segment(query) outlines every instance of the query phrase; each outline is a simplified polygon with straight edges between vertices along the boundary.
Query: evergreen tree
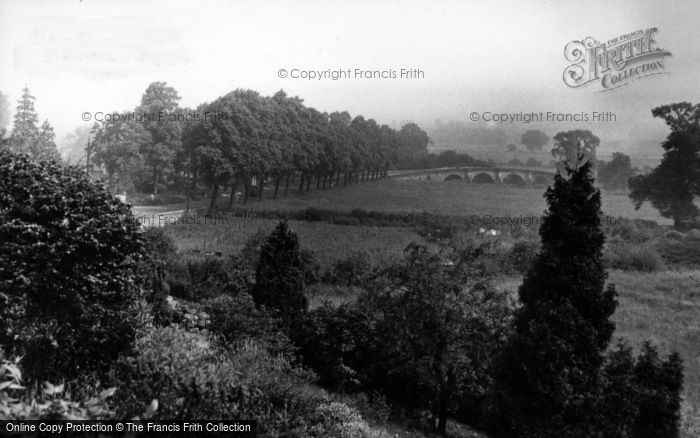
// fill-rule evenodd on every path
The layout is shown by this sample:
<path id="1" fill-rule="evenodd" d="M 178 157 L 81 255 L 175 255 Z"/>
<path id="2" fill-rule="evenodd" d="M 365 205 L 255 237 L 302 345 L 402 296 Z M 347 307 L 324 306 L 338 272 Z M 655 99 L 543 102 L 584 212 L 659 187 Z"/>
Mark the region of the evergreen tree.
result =
<path id="1" fill-rule="evenodd" d="M 556 175 L 554 185 L 545 194 L 549 208 L 540 230 L 542 250 L 519 290 L 522 307 L 515 316 L 515 333 L 504 352 L 496 378 L 495 401 L 499 419 L 493 426 L 495 435 L 505 437 L 587 437 L 595 415 L 595 406 L 600 386 L 600 368 L 615 325 L 610 319 L 616 307 L 616 293 L 613 286 L 605 287 L 606 275 L 602 260 L 604 236 L 601 226 L 600 193 L 593 185 L 590 162 L 580 165 L 580 160 L 576 166 L 565 165 L 568 176 Z"/>
<path id="2" fill-rule="evenodd" d="M 304 269 L 299 247 L 298 237 L 289 227 L 286 221 L 281 221 L 261 246 L 260 256 L 256 272 L 256 282 L 252 292 L 253 297 L 257 306 L 264 306 L 273 311 L 289 326 L 294 325 L 307 311 L 307 300 L 304 294 Z"/>
<path id="3" fill-rule="evenodd" d="M 12 133 L 10 139 L 10 147 L 14 152 L 25 153 L 29 155 L 32 160 L 41 160 L 58 159 L 59 155 L 55 142 L 55 136 L 53 129 L 47 121 L 45 120 L 40 129 L 37 125 L 38 121 L 38 117 L 34 107 L 35 97 L 29 93 L 29 89 L 25 86 L 21 97 L 16 108 Z"/>

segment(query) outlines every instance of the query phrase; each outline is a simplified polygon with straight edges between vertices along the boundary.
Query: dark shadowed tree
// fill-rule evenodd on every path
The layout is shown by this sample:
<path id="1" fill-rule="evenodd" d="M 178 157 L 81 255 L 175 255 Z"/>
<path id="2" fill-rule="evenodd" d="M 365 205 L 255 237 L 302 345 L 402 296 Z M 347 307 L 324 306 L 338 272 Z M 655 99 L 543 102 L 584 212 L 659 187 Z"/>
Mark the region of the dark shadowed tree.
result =
<path id="1" fill-rule="evenodd" d="M 600 385 L 599 372 L 607 346 L 614 330 L 614 324 L 610 319 L 616 307 L 616 293 L 613 286 L 605 286 L 606 276 L 602 256 L 604 236 L 601 226 L 600 193 L 594 188 L 589 163 L 580 154 L 573 166 L 567 165 L 568 178 L 558 174 L 545 196 L 549 207 L 540 230 L 542 249 L 519 290 L 522 307 L 516 314 L 514 335 L 503 352 L 497 374 L 495 397 L 498 415 L 492 431 L 499 437 L 586 437 L 596 415 L 594 408 Z"/>
<path id="2" fill-rule="evenodd" d="M 674 219 L 674 228 L 682 229 L 697 226 L 698 208 L 694 203 L 694 198 L 700 194 L 700 106 L 685 102 L 657 107 L 651 111 L 653 116 L 663 119 L 671 130 L 662 145 L 665 151 L 661 163 L 647 175 L 638 175 L 629 181 L 630 197 L 638 210 L 644 202 L 648 201 L 665 217 Z"/>
<path id="3" fill-rule="evenodd" d="M 304 265 L 300 253 L 298 237 L 289 227 L 286 221 L 282 221 L 266 239 L 261 248 L 259 260 L 256 272 L 256 282 L 252 292 L 253 297 L 257 306 L 264 306 L 285 322 L 288 326 L 292 327 L 304 317 L 307 311 L 307 300 L 304 294 Z"/>

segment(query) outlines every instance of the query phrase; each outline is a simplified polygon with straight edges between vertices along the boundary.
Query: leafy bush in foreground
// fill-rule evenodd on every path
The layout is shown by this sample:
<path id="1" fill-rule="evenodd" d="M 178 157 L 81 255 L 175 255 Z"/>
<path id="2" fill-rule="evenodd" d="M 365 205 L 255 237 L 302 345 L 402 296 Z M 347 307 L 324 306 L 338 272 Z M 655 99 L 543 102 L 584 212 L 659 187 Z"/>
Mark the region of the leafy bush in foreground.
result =
<path id="1" fill-rule="evenodd" d="M 94 420 L 114 418 L 114 413 L 110 408 L 106 400 L 115 393 L 115 388 L 110 388 L 103 391 L 97 396 L 81 401 L 75 401 L 66 395 L 64 385 L 53 385 L 45 382 L 41 391 L 35 390 L 28 394 L 22 384 L 22 375 L 19 364 L 19 357 L 11 361 L 5 358 L 2 350 L 0 348 L 0 420 L 31 420 L 44 419 L 59 420 L 63 419 L 80 420 Z"/>
<path id="2" fill-rule="evenodd" d="M 135 333 L 135 303 L 141 294 L 144 266 L 146 261 L 141 234 L 128 206 L 124 205 L 101 186 L 91 182 L 85 172 L 80 169 L 55 162 L 31 162 L 27 157 L 2 150 L 0 154 L 0 296 L 0 342 L 11 355 L 22 355 L 26 374 L 33 379 L 50 380 L 57 378 L 68 379 L 87 373 L 101 370 L 131 346 Z"/>
<path id="3" fill-rule="evenodd" d="M 325 397 L 310 385 L 311 375 L 293 366 L 286 357 L 272 355 L 255 341 L 245 341 L 227 352 L 216 349 L 206 337 L 173 327 L 154 328 L 136 341 L 136 355 L 122 358 L 115 367 L 113 378 L 119 384 L 116 396 L 118 418 L 130 418 L 146 409 L 155 397 L 158 401 L 159 408 L 152 419 L 186 420 L 196 418 L 239 419 L 257 419 L 260 436 L 307 437 L 315 409 Z"/>

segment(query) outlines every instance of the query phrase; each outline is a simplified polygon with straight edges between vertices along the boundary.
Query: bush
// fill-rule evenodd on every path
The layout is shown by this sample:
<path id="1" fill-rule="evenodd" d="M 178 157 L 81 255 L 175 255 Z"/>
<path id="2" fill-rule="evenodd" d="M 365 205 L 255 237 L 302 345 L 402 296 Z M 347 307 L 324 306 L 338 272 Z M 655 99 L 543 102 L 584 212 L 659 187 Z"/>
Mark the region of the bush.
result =
<path id="1" fill-rule="evenodd" d="M 22 386 L 22 375 L 19 365 L 19 357 L 12 361 L 5 358 L 2 350 L 0 348 L 0 421 L 13 420 L 102 420 L 114 418 L 114 413 L 110 408 L 106 400 L 115 393 L 115 388 L 110 388 L 103 391 L 96 397 L 92 397 L 81 401 L 73 401 L 67 392 L 63 384 L 55 385 L 45 382 L 41 391 L 36 389 L 28 391 Z"/>
<path id="2" fill-rule="evenodd" d="M 611 242 L 606 246 L 605 255 L 605 262 L 610 268 L 628 271 L 653 272 L 663 269 L 664 264 L 662 259 L 654 247 L 649 245 L 630 244 L 617 242 Z"/>
<path id="3" fill-rule="evenodd" d="M 626 242 L 641 243 L 647 242 L 658 235 L 662 231 L 656 222 L 645 220 L 629 220 L 619 218 L 613 221 L 605 221 L 604 231 L 606 235 L 616 240 L 622 240 Z"/>
<path id="4" fill-rule="evenodd" d="M 700 235 L 691 232 L 685 233 L 683 239 L 669 238 L 664 238 L 659 240 L 655 246 L 660 256 L 667 264 L 679 267 L 696 268 L 700 266 Z"/>
<path id="5" fill-rule="evenodd" d="M 115 367 L 114 379 L 121 384 L 115 396 L 118 403 L 117 418 L 130 418 L 147 408 L 151 404 L 153 397 L 157 397 L 159 407 L 152 419 L 189 420 L 196 418 L 213 418 L 225 420 L 246 418 L 258 421 L 258 433 L 262 436 L 279 436 L 302 437 L 309 436 L 315 410 L 326 397 L 308 385 L 313 376 L 295 367 L 285 357 L 272 355 L 264 348 L 252 341 L 245 342 L 228 352 L 217 351 L 205 337 L 172 327 L 154 328 L 136 342 L 136 356 L 122 358 Z"/>
<path id="6" fill-rule="evenodd" d="M 360 285 L 364 276 L 371 270 L 371 257 L 366 251 L 353 251 L 344 259 L 336 260 L 323 277 L 323 282 L 331 284 L 336 284 L 348 286 Z"/>
<path id="7" fill-rule="evenodd" d="M 515 243 L 510 251 L 509 256 L 511 266 L 520 274 L 524 275 L 529 270 L 537 256 L 540 246 L 538 241 L 520 240 Z"/>
<path id="8" fill-rule="evenodd" d="M 220 342 L 225 346 L 229 347 L 237 345 L 244 341 L 254 340 L 267 348 L 273 354 L 281 354 L 290 355 L 295 349 L 286 335 L 280 322 L 267 314 L 264 309 L 257 309 L 251 296 L 245 292 L 234 296 L 223 295 L 203 302 L 205 311 L 209 314 L 210 320 L 209 331 L 219 337 Z"/>
<path id="9" fill-rule="evenodd" d="M 187 265 L 189 273 L 190 283 L 189 288 L 190 294 L 196 301 L 217 296 L 221 294 L 235 294 L 239 292 L 234 285 L 230 273 L 230 271 L 224 260 L 217 257 L 206 257 L 200 259 L 188 261 Z"/>
<path id="10" fill-rule="evenodd" d="M 358 411 L 342 403 L 336 402 L 325 403 L 317 407 L 314 413 L 314 424 L 310 430 L 310 437 L 329 438 L 361 438 L 365 437 L 369 427 L 363 419 Z"/>
<path id="11" fill-rule="evenodd" d="M 50 380 L 59 377 L 68 379 L 92 372 L 98 372 L 131 347 L 135 334 L 135 304 L 141 295 L 148 268 L 142 236 L 129 208 L 116 199 L 102 186 L 92 183 L 83 170 L 55 162 L 31 162 L 26 156 L 13 154 L 3 150 L 0 154 L 0 280 L 0 344 L 7 348 L 9 354 L 22 356 L 26 374 L 33 379 Z"/>

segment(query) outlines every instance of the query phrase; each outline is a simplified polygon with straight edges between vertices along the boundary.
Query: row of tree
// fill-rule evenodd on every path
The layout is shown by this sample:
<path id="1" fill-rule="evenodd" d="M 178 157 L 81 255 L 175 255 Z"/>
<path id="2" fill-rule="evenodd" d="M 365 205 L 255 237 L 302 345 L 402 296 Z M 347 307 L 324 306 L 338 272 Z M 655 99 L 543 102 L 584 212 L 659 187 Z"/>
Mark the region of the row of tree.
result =
<path id="1" fill-rule="evenodd" d="M 371 178 L 378 178 L 390 168 L 412 162 L 425 155 L 429 138 L 416 124 L 410 123 L 397 130 L 361 116 L 352 117 L 346 112 L 324 113 L 304 105 L 303 100 L 280 91 L 271 96 L 263 96 L 254 91 L 239 89 L 195 109 L 184 108 L 177 105 L 180 98 L 175 89 L 162 82 L 155 82 L 148 87 L 133 114 L 145 116 L 140 121 L 127 117 L 99 122 L 94 129 L 94 163 L 104 166 L 112 186 L 118 191 L 129 180 L 140 180 L 142 191 L 149 186 L 156 196 L 161 183 L 183 191 L 195 187 L 197 182 L 204 182 L 210 189 L 212 202 L 218 195 L 221 187 L 229 187 L 233 194 L 240 186 L 247 198 L 255 186 L 260 192 L 266 183 L 274 183 L 275 197 L 283 183 L 286 194 L 292 177 L 298 174 L 299 190 L 309 189 L 313 178 L 324 187 Z"/>

